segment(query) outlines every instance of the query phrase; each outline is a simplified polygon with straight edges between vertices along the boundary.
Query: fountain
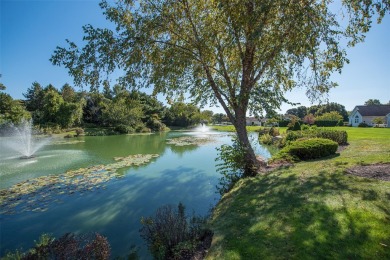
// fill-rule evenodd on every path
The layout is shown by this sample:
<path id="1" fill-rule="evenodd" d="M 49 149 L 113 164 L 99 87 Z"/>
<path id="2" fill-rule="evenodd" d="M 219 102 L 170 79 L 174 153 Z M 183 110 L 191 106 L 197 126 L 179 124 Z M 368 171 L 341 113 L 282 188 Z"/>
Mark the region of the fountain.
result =
<path id="1" fill-rule="evenodd" d="M 3 142 L 6 146 L 20 154 L 20 159 L 28 159 L 36 157 L 35 153 L 46 144 L 51 140 L 48 138 L 35 138 L 33 135 L 33 124 L 31 118 L 30 120 L 22 119 L 18 125 L 12 125 L 9 132 L 9 137 Z"/>
<path id="2" fill-rule="evenodd" d="M 200 133 L 198 132 L 203 133 L 208 133 L 210 131 L 210 127 L 209 127 L 203 122 L 201 122 L 201 124 L 195 128 L 194 127 L 194 131 Z"/>

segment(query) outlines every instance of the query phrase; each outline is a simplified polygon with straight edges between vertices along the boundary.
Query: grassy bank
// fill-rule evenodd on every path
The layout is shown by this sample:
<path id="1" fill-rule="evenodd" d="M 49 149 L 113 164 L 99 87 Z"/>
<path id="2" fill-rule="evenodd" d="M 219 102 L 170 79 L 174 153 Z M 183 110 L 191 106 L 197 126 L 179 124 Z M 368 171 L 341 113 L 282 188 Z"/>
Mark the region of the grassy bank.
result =
<path id="1" fill-rule="evenodd" d="M 213 130 L 220 131 L 231 132 L 235 132 L 235 129 L 233 125 L 210 125 L 209 127 Z M 257 131 L 264 127 L 258 126 L 248 126 L 246 127 L 248 132 L 252 132 Z"/>
<path id="2" fill-rule="evenodd" d="M 358 177 L 346 174 L 345 169 L 357 165 L 381 162 L 390 162 L 390 129 L 362 128 L 351 128 L 345 127 L 341 129 L 348 131 L 350 145 L 337 156 L 321 160 L 298 163 L 291 167 L 277 170 L 269 174 L 241 180 L 230 193 L 224 195 L 214 212 L 211 222 L 215 234 L 207 259 L 390 259 L 390 182 Z"/>

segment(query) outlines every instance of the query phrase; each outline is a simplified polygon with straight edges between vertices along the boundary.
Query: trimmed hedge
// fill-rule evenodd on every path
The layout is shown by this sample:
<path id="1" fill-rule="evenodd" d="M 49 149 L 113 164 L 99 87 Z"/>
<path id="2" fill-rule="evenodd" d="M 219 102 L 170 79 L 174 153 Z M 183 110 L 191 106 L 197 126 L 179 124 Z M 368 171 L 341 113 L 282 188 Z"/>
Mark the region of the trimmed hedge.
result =
<path id="1" fill-rule="evenodd" d="M 313 123 L 319 127 L 330 127 L 339 126 L 343 126 L 343 121 L 341 120 L 337 121 L 331 120 L 317 120 Z"/>
<path id="2" fill-rule="evenodd" d="M 287 127 L 288 125 L 291 121 L 287 120 L 279 120 L 278 122 L 278 126 L 281 127 Z"/>
<path id="3" fill-rule="evenodd" d="M 307 160 L 316 159 L 329 156 L 336 153 L 338 147 L 337 143 L 328 139 L 320 138 L 315 138 L 311 139 L 297 140 L 284 148 L 279 152 L 282 154 L 289 155 L 296 160 L 298 159 L 303 160 Z"/>
<path id="4" fill-rule="evenodd" d="M 347 144 L 348 136 L 347 132 L 343 130 L 335 130 L 323 129 L 319 129 L 315 131 L 317 133 L 315 137 L 328 139 L 336 142 L 340 145 L 345 145 Z"/>
<path id="5" fill-rule="evenodd" d="M 290 131 L 286 133 L 285 139 L 286 143 L 288 143 L 296 140 L 302 138 L 323 138 L 331 140 L 336 142 L 340 145 L 344 145 L 347 144 L 348 137 L 347 132 L 343 130 L 321 129 L 308 129 L 310 130 L 298 131 Z"/>

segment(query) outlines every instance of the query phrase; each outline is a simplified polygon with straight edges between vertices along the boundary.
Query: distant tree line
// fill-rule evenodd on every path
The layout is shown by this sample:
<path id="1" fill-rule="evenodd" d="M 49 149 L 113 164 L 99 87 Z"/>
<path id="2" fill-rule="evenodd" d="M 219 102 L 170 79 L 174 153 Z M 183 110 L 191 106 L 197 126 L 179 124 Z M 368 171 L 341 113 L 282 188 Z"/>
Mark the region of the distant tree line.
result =
<path id="1" fill-rule="evenodd" d="M 23 94 L 26 100 L 15 100 L 8 94 L 1 92 L 6 88 L 2 83 L 0 90 L 0 124 L 11 123 L 17 123 L 23 118 L 27 119 L 32 118 L 34 123 L 42 127 L 56 127 L 64 129 L 82 126 L 92 126 L 112 127 L 123 133 L 130 132 L 163 131 L 166 129 L 166 125 L 171 126 L 187 127 L 201 123 L 209 123 L 213 121 L 213 112 L 208 110 L 202 111 L 195 105 L 182 102 L 171 102 L 170 106 L 165 106 L 162 102 L 158 101 L 156 97 L 136 90 L 131 91 L 120 85 L 115 85 L 111 90 L 108 85 L 104 87 L 102 92 L 96 91 L 91 92 L 81 91 L 77 91 L 67 83 L 59 89 L 50 84 L 45 87 L 41 86 L 38 82 L 34 82 L 30 88 Z"/>
<path id="2" fill-rule="evenodd" d="M 301 106 L 287 110 L 285 114 L 279 116 L 279 125 L 284 126 L 288 124 L 292 121 L 299 121 L 303 123 L 311 125 L 315 124 L 318 126 L 328 126 L 343 125 L 343 122 L 348 121 L 349 112 L 347 112 L 344 106 L 334 102 L 320 105 L 314 105 L 309 107 Z M 367 106 L 374 105 L 389 105 L 390 101 L 386 104 L 382 104 L 378 99 L 369 99 L 363 104 Z"/>

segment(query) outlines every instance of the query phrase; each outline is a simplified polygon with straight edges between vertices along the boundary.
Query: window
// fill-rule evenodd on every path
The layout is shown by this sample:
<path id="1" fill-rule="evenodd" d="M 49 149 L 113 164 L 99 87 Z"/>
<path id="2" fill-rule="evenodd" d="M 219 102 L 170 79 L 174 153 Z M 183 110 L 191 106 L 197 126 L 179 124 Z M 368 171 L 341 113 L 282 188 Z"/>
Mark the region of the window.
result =
<path id="1" fill-rule="evenodd" d="M 359 116 L 357 114 L 355 117 L 355 123 L 359 123 Z"/>

